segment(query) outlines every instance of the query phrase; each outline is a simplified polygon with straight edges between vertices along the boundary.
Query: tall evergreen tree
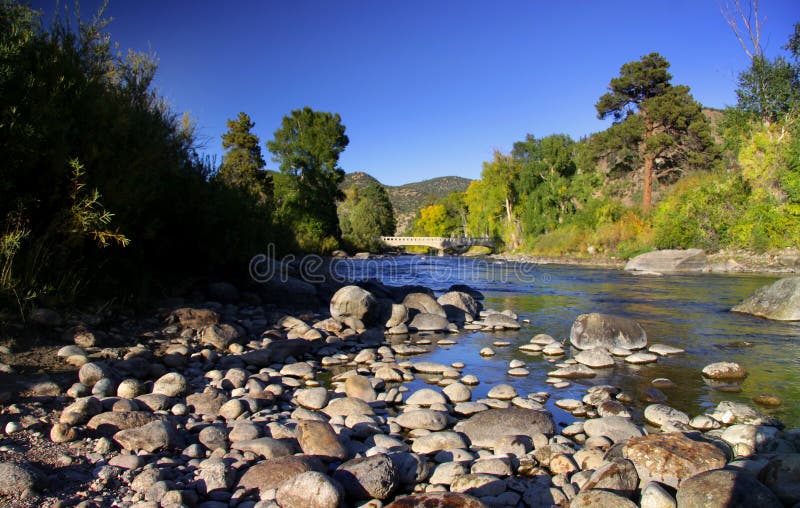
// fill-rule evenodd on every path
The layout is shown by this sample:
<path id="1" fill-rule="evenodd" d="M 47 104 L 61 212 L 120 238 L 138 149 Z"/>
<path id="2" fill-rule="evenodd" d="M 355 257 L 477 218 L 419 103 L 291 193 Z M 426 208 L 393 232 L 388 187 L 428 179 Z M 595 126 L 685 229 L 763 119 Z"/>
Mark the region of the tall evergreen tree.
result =
<path id="1" fill-rule="evenodd" d="M 622 66 L 618 77 L 612 79 L 609 86 L 609 92 L 600 97 L 596 107 L 600 119 L 612 117 L 615 123 L 627 123 L 635 133 L 640 162 L 643 166 L 643 191 L 642 206 L 645 211 L 651 208 L 653 185 L 663 178 L 678 173 L 689 166 L 708 167 L 718 157 L 708 123 L 700 105 L 690 95 L 688 86 L 674 86 L 670 83 L 669 62 L 658 53 L 651 53 L 636 61 L 627 63 Z"/>
<path id="2" fill-rule="evenodd" d="M 265 205 L 272 202 L 272 183 L 269 173 L 264 170 L 265 164 L 258 138 L 252 131 L 255 125 L 246 113 L 240 112 L 236 119 L 227 121 L 228 131 L 222 135 L 222 144 L 226 152 L 219 170 L 217 177 L 223 184 L 246 191 L 254 198 L 259 205 Z"/>

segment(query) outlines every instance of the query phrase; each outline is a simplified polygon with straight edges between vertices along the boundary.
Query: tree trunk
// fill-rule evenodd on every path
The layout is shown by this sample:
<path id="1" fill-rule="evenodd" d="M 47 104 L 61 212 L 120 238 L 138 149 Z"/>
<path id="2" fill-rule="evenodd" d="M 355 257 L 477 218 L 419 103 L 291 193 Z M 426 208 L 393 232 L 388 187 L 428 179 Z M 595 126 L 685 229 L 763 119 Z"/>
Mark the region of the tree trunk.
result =
<path id="1" fill-rule="evenodd" d="M 509 229 L 510 237 L 510 241 L 512 250 L 516 250 L 519 246 L 519 240 L 517 232 L 517 225 L 513 215 L 512 206 L 511 201 L 507 195 L 505 198 L 505 205 L 507 217 L 507 222 Z"/>

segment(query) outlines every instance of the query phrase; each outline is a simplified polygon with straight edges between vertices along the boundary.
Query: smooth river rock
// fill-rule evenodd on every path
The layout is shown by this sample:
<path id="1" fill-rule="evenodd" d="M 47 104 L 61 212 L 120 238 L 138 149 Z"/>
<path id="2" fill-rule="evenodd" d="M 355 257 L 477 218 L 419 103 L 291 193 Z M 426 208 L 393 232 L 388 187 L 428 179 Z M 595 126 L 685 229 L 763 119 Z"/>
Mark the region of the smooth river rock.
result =
<path id="1" fill-rule="evenodd" d="M 787 277 L 779 280 L 771 285 L 760 288 L 740 304 L 732 308 L 733 312 L 749 314 L 773 320 L 790 321 L 800 321 L 800 277 Z"/>
<path id="2" fill-rule="evenodd" d="M 492 448 L 505 436 L 528 436 L 532 438 L 539 434 L 551 435 L 555 433 L 555 427 L 551 413 L 547 411 L 512 407 L 503 409 L 492 409 L 475 414 L 466 420 L 460 422 L 455 426 L 455 430 L 466 434 L 474 447 Z"/>
<path id="3" fill-rule="evenodd" d="M 678 506 L 682 508 L 736 507 L 759 508 L 779 508 L 783 506 L 775 494 L 753 476 L 746 472 L 719 469 L 703 472 L 685 480 L 678 490 L 676 498 Z"/>
<path id="4" fill-rule="evenodd" d="M 334 319 L 353 318 L 360 320 L 365 324 L 371 324 L 377 316 L 378 308 L 378 302 L 372 293 L 358 286 L 351 285 L 343 287 L 336 292 L 333 296 L 330 303 L 330 311 L 331 315 Z"/>
<path id="5" fill-rule="evenodd" d="M 598 347 L 603 347 L 609 350 L 619 347 L 631 350 L 644 348 L 647 344 L 647 336 L 645 330 L 635 320 L 617 316 L 595 313 L 580 315 L 573 324 L 570 335 L 570 343 L 577 348 L 583 350 Z"/>

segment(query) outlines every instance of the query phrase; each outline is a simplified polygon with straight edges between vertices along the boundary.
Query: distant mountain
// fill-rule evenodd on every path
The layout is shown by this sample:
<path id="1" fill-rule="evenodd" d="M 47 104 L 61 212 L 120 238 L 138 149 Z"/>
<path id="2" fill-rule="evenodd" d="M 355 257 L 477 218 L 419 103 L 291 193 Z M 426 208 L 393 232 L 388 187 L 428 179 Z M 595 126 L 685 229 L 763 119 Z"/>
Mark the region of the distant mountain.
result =
<path id="1" fill-rule="evenodd" d="M 398 186 L 390 186 L 381 184 L 377 179 L 364 172 L 354 172 L 346 175 L 340 187 L 346 189 L 354 185 L 358 187 L 373 183 L 378 183 L 386 189 L 394 209 L 395 217 L 397 221 L 397 234 L 403 234 L 410 226 L 418 209 L 432 201 L 453 192 L 464 192 L 473 180 L 456 176 L 439 177 Z"/>

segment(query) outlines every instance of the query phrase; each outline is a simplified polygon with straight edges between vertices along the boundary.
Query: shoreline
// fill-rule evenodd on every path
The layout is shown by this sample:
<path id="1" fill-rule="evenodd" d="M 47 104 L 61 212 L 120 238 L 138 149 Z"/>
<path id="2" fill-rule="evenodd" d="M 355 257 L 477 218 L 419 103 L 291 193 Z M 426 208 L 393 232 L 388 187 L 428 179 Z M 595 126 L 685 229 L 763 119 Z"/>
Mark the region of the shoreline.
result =
<path id="1" fill-rule="evenodd" d="M 787 249 L 777 253 L 766 253 L 760 254 L 748 251 L 737 250 L 733 251 L 723 250 L 707 254 L 706 270 L 679 272 L 685 274 L 692 273 L 735 274 L 739 273 L 748 274 L 760 274 L 774 276 L 790 276 L 794 274 L 800 274 L 800 252 L 796 249 Z M 571 266 L 614 269 L 623 270 L 628 261 L 620 258 L 596 256 L 590 257 L 562 256 L 554 257 L 520 253 L 507 253 L 492 254 L 486 257 L 499 260 L 544 265 L 553 264 Z"/>

